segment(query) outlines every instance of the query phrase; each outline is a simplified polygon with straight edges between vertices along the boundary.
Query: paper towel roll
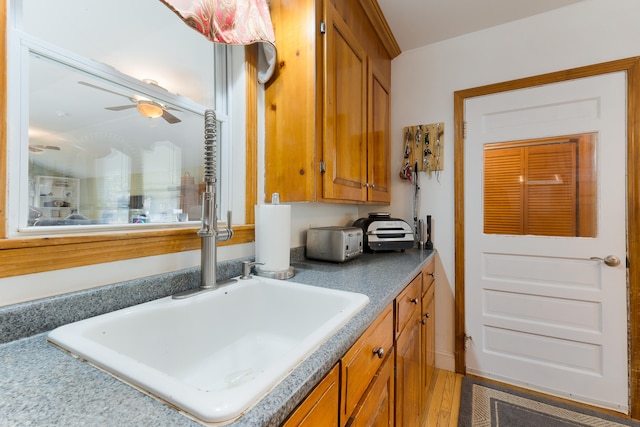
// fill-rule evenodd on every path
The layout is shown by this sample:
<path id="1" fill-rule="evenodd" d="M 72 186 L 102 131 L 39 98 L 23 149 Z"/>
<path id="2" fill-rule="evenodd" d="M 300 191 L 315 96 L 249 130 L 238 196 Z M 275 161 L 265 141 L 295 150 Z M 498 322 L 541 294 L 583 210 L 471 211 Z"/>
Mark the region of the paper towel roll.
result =
<path id="1" fill-rule="evenodd" d="M 291 208 L 290 205 L 270 204 L 255 205 L 255 239 L 256 261 L 265 264 L 259 267 L 261 271 L 274 272 L 278 272 L 289 269 L 290 263 Z"/>

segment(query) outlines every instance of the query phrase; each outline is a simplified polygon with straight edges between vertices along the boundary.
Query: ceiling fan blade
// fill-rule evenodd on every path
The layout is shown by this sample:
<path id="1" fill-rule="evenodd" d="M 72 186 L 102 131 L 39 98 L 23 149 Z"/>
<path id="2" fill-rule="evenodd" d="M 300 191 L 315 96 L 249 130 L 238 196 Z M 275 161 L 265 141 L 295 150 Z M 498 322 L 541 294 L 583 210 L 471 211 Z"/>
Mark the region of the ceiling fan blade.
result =
<path id="1" fill-rule="evenodd" d="M 33 148 L 37 150 L 50 150 L 59 151 L 61 150 L 59 146 L 49 145 L 39 145 L 35 144 L 37 145 L 30 145 L 29 148 Z"/>
<path id="2" fill-rule="evenodd" d="M 126 105 L 110 107 L 105 107 L 105 109 L 113 111 L 119 111 L 136 107 L 135 103 L 134 105 Z"/>
<path id="3" fill-rule="evenodd" d="M 165 110 L 164 109 L 162 116 L 168 123 L 173 124 L 181 122 L 181 120 L 167 111 Z"/>
<path id="4" fill-rule="evenodd" d="M 78 81 L 79 84 L 89 87 L 107 92 L 121 96 L 125 97 L 126 98 L 131 99 L 131 97 L 122 94 L 102 87 L 85 82 L 81 81 Z"/>

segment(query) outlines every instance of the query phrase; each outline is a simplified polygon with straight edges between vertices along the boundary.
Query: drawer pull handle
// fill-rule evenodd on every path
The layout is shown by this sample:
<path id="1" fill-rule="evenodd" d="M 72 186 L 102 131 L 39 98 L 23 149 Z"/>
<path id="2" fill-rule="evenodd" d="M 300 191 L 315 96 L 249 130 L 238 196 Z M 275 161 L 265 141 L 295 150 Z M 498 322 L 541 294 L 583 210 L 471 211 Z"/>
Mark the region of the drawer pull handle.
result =
<path id="1" fill-rule="evenodd" d="M 415 304 L 418 304 L 418 298 L 411 298 L 410 301 L 411 302 Z"/>
<path id="2" fill-rule="evenodd" d="M 385 353 L 384 348 L 380 347 L 378 348 L 374 348 L 372 352 L 378 356 L 378 358 L 382 359 L 384 357 Z"/>
<path id="3" fill-rule="evenodd" d="M 435 278 L 435 273 L 433 272 L 429 272 L 431 273 L 426 273 L 429 275 L 433 278 Z"/>

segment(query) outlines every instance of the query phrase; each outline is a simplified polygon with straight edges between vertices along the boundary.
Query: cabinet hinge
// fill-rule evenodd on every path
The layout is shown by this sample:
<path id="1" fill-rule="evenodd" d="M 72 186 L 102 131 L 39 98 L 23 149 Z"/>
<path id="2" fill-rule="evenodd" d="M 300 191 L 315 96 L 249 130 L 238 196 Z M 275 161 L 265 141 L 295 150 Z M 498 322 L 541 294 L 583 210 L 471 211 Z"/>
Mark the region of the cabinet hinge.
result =
<path id="1" fill-rule="evenodd" d="M 324 161 L 320 161 L 320 173 L 325 173 L 326 171 L 326 163 Z"/>
<path id="2" fill-rule="evenodd" d="M 323 20 L 322 22 L 321 20 L 319 30 L 320 30 L 320 34 L 326 34 L 326 24 Z"/>
<path id="3" fill-rule="evenodd" d="M 463 123 L 463 139 L 466 139 L 467 137 L 467 123 L 465 120 Z"/>

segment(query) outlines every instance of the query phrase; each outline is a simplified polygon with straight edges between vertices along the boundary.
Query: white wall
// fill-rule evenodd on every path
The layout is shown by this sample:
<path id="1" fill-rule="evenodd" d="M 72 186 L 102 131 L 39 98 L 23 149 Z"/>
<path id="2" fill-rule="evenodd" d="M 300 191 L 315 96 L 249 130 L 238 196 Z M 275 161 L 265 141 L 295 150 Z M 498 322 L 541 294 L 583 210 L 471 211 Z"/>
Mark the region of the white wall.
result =
<path id="1" fill-rule="evenodd" d="M 437 364 L 443 368 L 454 370 L 454 232 L 453 119 L 453 91 L 581 66 L 640 55 L 640 3 L 636 0 L 586 0 L 577 4 L 525 19 L 402 53 L 392 64 L 392 136 L 392 171 L 396 176 L 402 160 L 402 127 L 424 123 L 445 122 L 445 170 L 441 173 L 439 182 L 422 174 L 420 215 L 433 215 L 434 227 L 434 244 L 438 250 L 436 304 L 437 334 L 436 338 Z M 407 219 L 413 218 L 411 186 L 393 177 L 392 214 Z"/>

